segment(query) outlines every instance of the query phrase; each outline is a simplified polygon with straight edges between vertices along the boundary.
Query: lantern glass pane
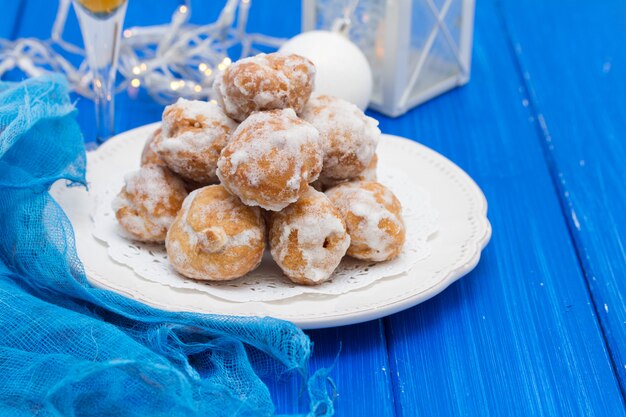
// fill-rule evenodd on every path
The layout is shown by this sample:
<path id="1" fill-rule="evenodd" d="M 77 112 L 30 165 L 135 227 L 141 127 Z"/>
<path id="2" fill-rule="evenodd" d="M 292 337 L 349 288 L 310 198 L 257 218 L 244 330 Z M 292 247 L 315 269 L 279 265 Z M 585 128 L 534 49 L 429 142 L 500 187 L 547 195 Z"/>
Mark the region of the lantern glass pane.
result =
<path id="1" fill-rule="evenodd" d="M 467 81 L 469 74 L 472 24 L 474 4 L 473 0 L 302 0 L 307 4 L 315 6 L 307 10 L 315 11 L 315 19 L 310 21 L 306 29 L 332 30 L 350 7 L 357 6 L 352 15 L 348 35 L 364 53 L 371 65 L 374 79 L 371 107 L 393 116 L 400 115 L 412 107 Z"/>

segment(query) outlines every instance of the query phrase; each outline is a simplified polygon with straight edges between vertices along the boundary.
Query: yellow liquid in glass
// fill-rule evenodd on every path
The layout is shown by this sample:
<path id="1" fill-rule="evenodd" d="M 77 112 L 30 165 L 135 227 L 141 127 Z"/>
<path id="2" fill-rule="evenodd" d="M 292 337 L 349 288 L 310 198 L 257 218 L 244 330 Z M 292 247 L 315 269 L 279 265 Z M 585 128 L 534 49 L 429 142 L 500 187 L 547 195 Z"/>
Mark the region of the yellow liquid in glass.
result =
<path id="1" fill-rule="evenodd" d="M 86 9 L 92 13 L 100 15 L 103 14 L 110 14 L 116 10 L 128 0 L 78 0 L 79 3 Z"/>

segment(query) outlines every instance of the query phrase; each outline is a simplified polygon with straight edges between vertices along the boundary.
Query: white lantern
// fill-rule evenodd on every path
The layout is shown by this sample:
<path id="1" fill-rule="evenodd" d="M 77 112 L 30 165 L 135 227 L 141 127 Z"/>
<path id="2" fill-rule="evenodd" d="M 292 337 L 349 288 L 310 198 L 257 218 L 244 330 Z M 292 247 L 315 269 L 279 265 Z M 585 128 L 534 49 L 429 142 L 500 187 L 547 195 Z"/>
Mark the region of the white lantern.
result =
<path id="1" fill-rule="evenodd" d="M 469 82 L 475 0 L 303 0 L 302 32 L 317 29 L 331 30 L 337 23 L 337 19 L 348 17 L 350 21 L 349 36 L 365 54 L 371 66 L 374 78 L 373 92 L 369 107 L 393 117 L 403 114 L 411 108 L 457 86 Z"/>

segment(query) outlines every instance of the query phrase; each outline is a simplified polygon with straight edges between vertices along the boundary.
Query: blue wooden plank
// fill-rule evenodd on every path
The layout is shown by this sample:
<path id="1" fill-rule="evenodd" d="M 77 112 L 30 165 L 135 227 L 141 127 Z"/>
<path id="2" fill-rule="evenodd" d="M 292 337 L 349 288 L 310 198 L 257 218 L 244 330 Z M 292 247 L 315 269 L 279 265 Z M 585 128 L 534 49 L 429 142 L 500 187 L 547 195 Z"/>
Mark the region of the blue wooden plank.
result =
<path id="1" fill-rule="evenodd" d="M 18 1 L 5 2 L 8 4 L 2 4 L 2 11 L 0 14 L 0 38 L 5 38 L 11 40 L 15 39 L 24 16 L 24 8 L 27 0 L 16 0 Z M 1 77 L 3 81 L 14 80 L 20 80 L 24 77 L 19 70 L 14 69 L 4 73 Z"/>
<path id="2" fill-rule="evenodd" d="M 306 331 L 315 345 L 311 363 L 311 369 L 329 368 L 335 363 L 331 376 L 336 387 L 337 397 L 334 404 L 336 415 L 361 417 L 366 416 L 389 417 L 394 416 L 393 394 L 391 384 L 384 326 L 382 319 L 362 324 L 322 330 Z M 302 393 L 300 381 L 295 377 L 288 380 L 273 381 L 269 384 L 273 392 L 280 393 L 276 400 L 278 414 L 285 413 L 295 413 L 306 409 L 307 399 Z"/>
<path id="3" fill-rule="evenodd" d="M 388 132 L 413 137 L 442 152 L 469 172 L 483 189 L 490 204 L 493 237 L 477 269 L 437 297 L 417 307 L 385 319 L 398 416 L 437 415 L 497 416 L 562 415 L 600 416 L 625 414 L 624 406 L 597 320 L 539 143 L 537 132 L 538 122 L 528 107 L 528 98 L 494 2 L 477 2 L 473 73 L 470 85 L 429 102 L 399 120 L 382 119 L 382 129 Z"/>
<path id="4" fill-rule="evenodd" d="M 567 218 L 570 231 L 574 238 L 598 315 L 612 354 L 614 366 L 622 385 L 622 392 L 626 393 L 626 208 L 626 140 L 626 69 L 626 58 L 623 41 L 626 37 L 626 3 L 619 0 L 610 0 L 602 2 L 570 1 L 566 4 L 558 1 L 525 0 L 517 2 L 504 2 L 501 6 L 521 70 L 527 75 L 526 86 L 530 94 L 530 102 L 540 120 L 541 135 L 553 178 L 558 188 L 563 212 Z M 548 24 L 533 25 L 537 20 Z"/>
<path id="5" fill-rule="evenodd" d="M 8 4 L 2 4 L 2 11 L 0 14 L 0 38 L 5 38 L 11 40 L 15 39 L 24 15 L 23 13 L 26 0 L 16 0 L 18 1 L 4 2 Z M 21 72 L 17 70 L 11 70 L 2 75 L 2 80 L 13 80 L 22 78 Z"/>
<path id="6" fill-rule="evenodd" d="M 15 1 L 6 2 L 2 6 L 2 13 L 0 13 L 0 37 L 4 38 L 13 39 L 21 21 L 22 15 L 23 17 L 22 9 L 24 5 L 24 0 L 19 0 Z"/>
<path id="7" fill-rule="evenodd" d="M 393 416 L 394 411 L 384 328 L 381 320 L 360 325 L 308 332 L 314 343 L 314 354 L 311 361 L 311 370 L 329 366 L 333 364 L 341 346 L 341 354 L 331 374 L 337 386 L 338 397 L 336 403 L 337 415 L 361 417 L 367 415 L 386 417 Z M 249 30 L 276 36 L 292 36 L 299 31 L 300 14 L 299 7 L 284 9 L 284 3 L 277 0 L 259 0 L 254 2 L 251 9 Z M 116 96 L 116 128 L 121 131 L 156 121 L 160 118 L 163 107 L 152 101 L 148 95 L 142 92 L 136 98 L 123 93 Z M 29 36 L 46 37 L 50 27 L 51 9 L 57 5 L 46 0 L 29 0 L 25 12 L 26 18 L 20 28 L 18 36 Z M 302 394 L 298 379 L 271 381 L 272 391 L 279 413 L 302 411 L 307 408 L 306 398 Z M 144 12 L 152 2 L 148 0 L 134 0 L 129 2 L 126 26 L 153 24 L 166 22 L 177 1 L 169 0 L 158 8 L 150 7 L 151 13 Z M 78 120 L 87 141 L 92 141 L 95 135 L 93 105 L 90 101 L 80 98 L 77 104 L 79 112 Z M 197 22 L 209 21 L 214 18 L 223 2 L 207 2 L 195 1 L 193 19 Z M 76 19 L 72 16 L 68 22 L 64 38 L 73 42 L 80 42 L 80 34 Z M 286 13 L 285 18 L 277 19 L 275 13 Z"/>

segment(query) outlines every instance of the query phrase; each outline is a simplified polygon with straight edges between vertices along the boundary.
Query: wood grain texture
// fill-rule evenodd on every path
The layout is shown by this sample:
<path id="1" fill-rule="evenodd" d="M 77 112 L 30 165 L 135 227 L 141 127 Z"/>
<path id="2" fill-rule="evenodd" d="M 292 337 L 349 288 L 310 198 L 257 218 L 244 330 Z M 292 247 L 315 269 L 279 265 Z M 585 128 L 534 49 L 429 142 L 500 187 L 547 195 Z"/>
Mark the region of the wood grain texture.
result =
<path id="1" fill-rule="evenodd" d="M 624 415 L 624 408 L 598 323 L 538 140 L 536 119 L 529 108 L 523 81 L 517 71 L 513 52 L 506 41 L 501 21 L 493 2 L 486 1 L 477 3 L 476 24 L 472 81 L 469 85 L 432 101 L 395 120 L 381 118 L 382 131 L 413 137 L 448 156 L 466 170 L 483 189 L 490 204 L 489 215 L 493 225 L 493 238 L 476 270 L 435 298 L 417 307 L 386 319 L 391 368 L 398 416 L 445 415 L 490 416 L 535 415 L 591 416 Z"/>
<path id="2" fill-rule="evenodd" d="M 10 39 L 14 39 L 21 22 L 21 18 L 23 17 L 22 9 L 24 5 L 24 0 L 15 0 L 17 1 L 3 2 L 2 7 L 2 11 L 0 14 L 0 37 Z"/>
<path id="3" fill-rule="evenodd" d="M 626 167 L 626 55 L 624 47 L 626 36 L 626 3 L 619 0 L 608 0 L 600 3 L 576 0 L 568 2 L 566 7 L 557 1 L 525 0 L 516 2 L 503 2 L 500 6 L 528 90 L 533 111 L 540 122 L 539 129 L 542 143 L 570 231 L 574 239 L 599 318 L 612 355 L 613 363 L 622 385 L 622 393 L 626 392 Z M 532 24 L 537 21 L 550 22 L 542 25 Z"/>
<path id="4" fill-rule="evenodd" d="M 430 102 L 395 120 L 377 114 L 384 132 L 413 138 L 443 153 L 471 174 L 487 194 L 495 234 L 476 270 L 431 301 L 400 314 L 361 325 L 308 332 L 315 343 L 312 369 L 333 364 L 341 344 L 342 351 L 331 375 L 338 385 L 337 416 L 492 415 L 623 415 L 625 410 L 594 306 L 598 309 L 615 364 L 625 364 L 624 300 L 624 252 L 620 250 L 624 227 L 624 142 L 624 67 L 626 56 L 617 49 L 624 37 L 616 25 L 625 19 L 617 0 L 606 0 L 616 7 L 602 11 L 595 3 L 576 0 L 566 6 L 556 1 L 525 0 L 496 7 L 493 0 L 478 1 L 472 83 Z M 291 36 L 299 31 L 299 1 L 253 0 L 249 30 L 279 36 Z M 13 19 L 6 13 L 0 14 L 0 23 L 15 24 L 17 36 L 48 37 L 56 4 L 46 0 L 23 0 L 23 19 Z M 116 128 L 121 131 L 158 120 L 163 108 L 142 92 L 136 97 L 118 94 Z M 127 26 L 165 22 L 178 1 L 164 0 L 148 14 L 149 0 L 134 0 L 129 3 Z M 296 380 L 283 380 L 270 384 L 280 413 L 307 409 Z M 88 142 L 95 136 L 93 105 L 88 99 L 78 99 L 79 121 Z M 222 2 L 194 1 L 194 22 L 213 20 Z M 590 297 L 566 223 L 572 230 L 595 299 Z M 75 17 L 71 14 L 65 38 L 76 42 L 80 37 Z M 557 194 L 551 176 L 559 180 L 567 180 Z M 505 28 L 509 28 L 517 52 L 507 40 Z M 552 24 L 536 24 L 541 19 Z"/>
<path id="5" fill-rule="evenodd" d="M 393 393 L 391 386 L 390 369 L 388 362 L 384 325 L 382 319 L 366 323 L 329 329 L 306 331 L 315 345 L 310 367 L 316 369 L 334 367 L 331 372 L 331 377 L 336 387 L 337 397 L 334 404 L 336 416 L 361 416 L 391 417 L 395 415 Z M 300 381 L 296 378 L 270 382 L 271 391 L 279 395 L 275 396 L 278 414 L 296 413 L 306 409 L 308 399 L 302 393 Z"/>
<path id="6" fill-rule="evenodd" d="M 336 415 L 360 417 L 371 415 L 385 417 L 394 415 L 391 383 L 383 322 L 379 320 L 359 325 L 333 329 L 320 330 L 308 332 L 314 344 L 314 352 L 311 362 L 311 370 L 332 366 L 338 354 L 340 355 L 330 375 L 335 382 L 338 395 L 335 405 Z M 249 27 L 251 31 L 281 36 L 292 36 L 299 32 L 300 19 L 299 2 L 292 3 L 299 6 L 285 11 L 280 0 L 256 0 L 251 8 Z M 116 95 L 116 131 L 123 131 L 159 120 L 164 107 L 156 103 L 143 91 L 136 98 L 124 93 Z M 47 0 L 27 0 L 24 10 L 25 17 L 17 32 L 17 36 L 48 37 L 56 4 Z M 149 6 L 155 4 L 149 0 L 131 0 L 128 7 L 126 26 L 156 24 L 166 22 L 179 1 L 169 0 L 160 2 L 159 9 Z M 270 382 L 270 388 L 279 413 L 293 413 L 308 410 L 307 398 L 302 393 L 300 382 L 295 378 Z M 78 120 L 87 142 L 94 141 L 95 135 L 93 103 L 83 98 L 78 98 L 77 106 L 79 111 Z M 192 21 L 205 22 L 214 20 L 224 2 L 193 1 L 194 13 Z M 69 18 L 64 38 L 71 41 L 80 43 L 80 32 L 74 14 Z M 277 10 L 287 13 L 290 18 L 274 19 Z M 148 9 L 152 10 L 149 14 L 144 11 Z"/>

